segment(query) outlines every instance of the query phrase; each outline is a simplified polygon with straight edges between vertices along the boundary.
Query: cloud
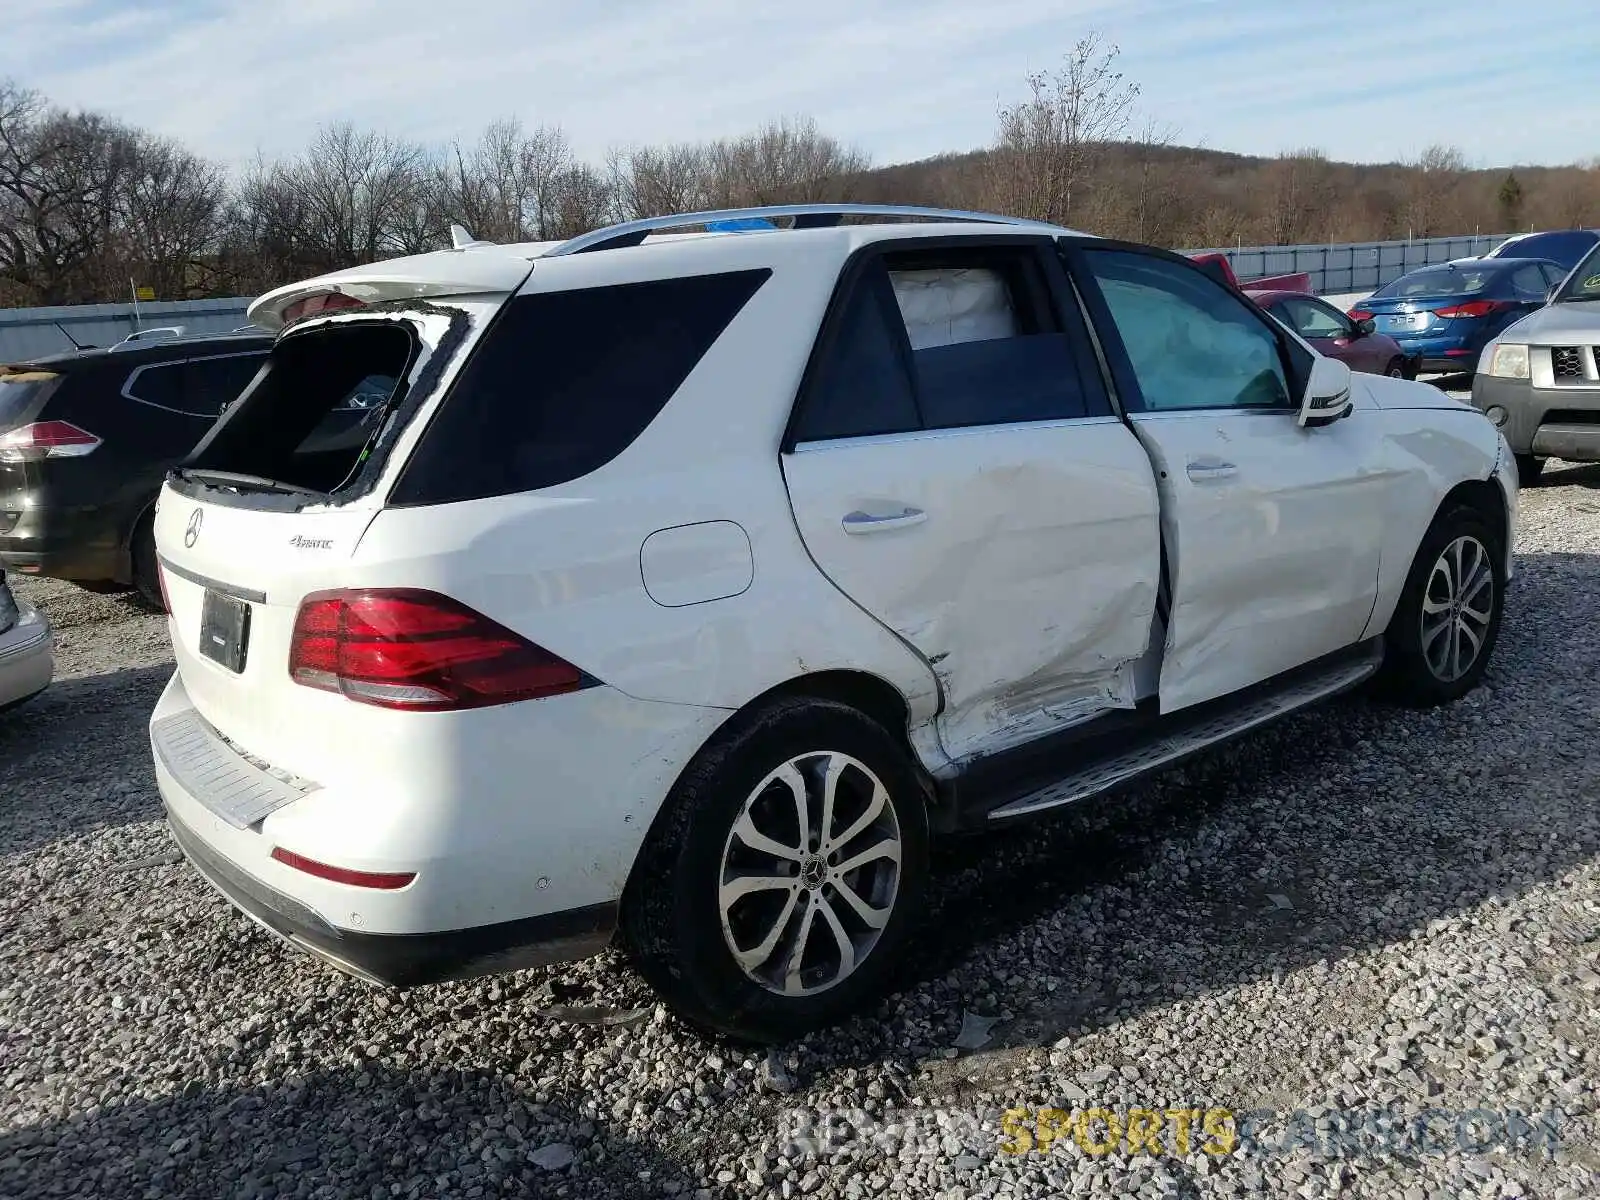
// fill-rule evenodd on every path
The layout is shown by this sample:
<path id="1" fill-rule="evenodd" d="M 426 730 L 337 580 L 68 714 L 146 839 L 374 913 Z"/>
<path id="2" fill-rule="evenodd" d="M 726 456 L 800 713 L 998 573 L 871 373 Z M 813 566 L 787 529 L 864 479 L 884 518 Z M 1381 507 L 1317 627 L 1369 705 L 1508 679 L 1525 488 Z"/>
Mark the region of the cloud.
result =
<path id="1" fill-rule="evenodd" d="M 564 126 L 579 153 L 596 160 L 612 145 L 706 138 L 742 132 L 771 116 L 804 113 L 882 162 L 983 145 L 993 136 L 997 106 L 1023 92 L 1028 72 L 1053 66 L 1079 35 L 1096 28 L 1123 48 L 1122 68 L 1144 88 L 1142 107 L 1190 143 L 1258 153 L 1317 145 L 1336 157 L 1371 161 L 1410 157 L 1433 141 L 1456 144 L 1478 162 L 1569 161 L 1594 152 L 1597 99 L 1582 92 L 1556 98 L 1544 44 L 1561 44 L 1566 61 L 1594 60 L 1600 49 L 1591 0 L 1533 0 L 1461 21 L 1412 22 L 1385 0 L 1016 0 L 815 0 L 807 5 L 776 5 L 763 0 L 611 0 L 583 5 L 534 0 L 303 0 L 290 4 L 237 0 L 29 0 L 0 39 L 0 70 L 68 105 L 95 108 L 171 136 L 229 164 L 298 149 L 321 124 L 343 119 L 427 142 L 472 137 L 488 120 L 505 115 Z"/>

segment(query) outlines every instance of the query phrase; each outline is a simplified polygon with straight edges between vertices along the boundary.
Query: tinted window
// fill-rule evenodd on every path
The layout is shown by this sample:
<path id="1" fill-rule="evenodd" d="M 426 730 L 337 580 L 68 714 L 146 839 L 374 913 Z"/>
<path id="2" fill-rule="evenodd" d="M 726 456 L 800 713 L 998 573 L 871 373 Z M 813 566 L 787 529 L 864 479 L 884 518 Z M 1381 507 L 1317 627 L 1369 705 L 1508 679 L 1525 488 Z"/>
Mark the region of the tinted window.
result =
<path id="1" fill-rule="evenodd" d="M 1471 294 L 1482 290 L 1497 273 L 1492 269 L 1451 266 L 1442 266 L 1422 269 L 1408 274 L 1386 285 L 1373 294 L 1373 298 L 1408 298 L 1420 296 L 1451 296 Z"/>
<path id="2" fill-rule="evenodd" d="M 1547 263 L 1541 266 L 1548 286 L 1555 286 L 1565 279 L 1567 272 L 1557 264 Z"/>
<path id="3" fill-rule="evenodd" d="M 1156 256 L 1116 250 L 1089 250 L 1085 254 L 1128 356 L 1147 410 L 1290 406 L 1291 390 L 1277 336 L 1251 307 L 1193 267 Z"/>
<path id="4" fill-rule="evenodd" d="M 1551 260 L 1569 269 L 1579 261 L 1597 242 L 1596 234 L 1590 231 L 1569 230 L 1538 234 L 1505 243 L 1493 253 L 1498 257 L 1525 258 L 1543 258 Z"/>
<path id="5" fill-rule="evenodd" d="M 601 467 L 629 446 L 652 421 L 771 272 L 759 270 L 522 296 L 511 301 L 442 403 L 394 492 L 395 503 L 439 503 L 532 490 L 573 480 Z"/>
<path id="6" fill-rule="evenodd" d="M 259 354 L 218 356 L 178 362 L 145 366 L 134 373 L 126 386 L 126 393 L 137 401 L 171 412 L 209 420 L 217 417 L 228 403 L 235 399 L 254 376 L 267 356 Z"/>
<path id="7" fill-rule="evenodd" d="M 842 309 L 808 391 L 795 434 L 798 440 L 809 441 L 901 432 L 920 428 L 920 421 L 896 326 L 897 314 L 886 274 L 879 268 L 860 278 Z"/>
<path id="8" fill-rule="evenodd" d="M 1548 288 L 1543 271 L 1537 264 L 1531 264 L 1513 271 L 1510 281 L 1512 288 L 1524 298 L 1529 299 L 1543 296 Z"/>

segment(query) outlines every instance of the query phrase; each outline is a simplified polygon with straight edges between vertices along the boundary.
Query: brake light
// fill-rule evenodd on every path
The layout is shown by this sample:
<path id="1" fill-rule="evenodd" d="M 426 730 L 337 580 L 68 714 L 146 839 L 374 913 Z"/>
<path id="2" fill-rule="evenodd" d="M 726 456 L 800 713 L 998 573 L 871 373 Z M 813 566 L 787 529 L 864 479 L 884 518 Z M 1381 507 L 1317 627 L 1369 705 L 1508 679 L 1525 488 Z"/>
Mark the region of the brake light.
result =
<path id="1" fill-rule="evenodd" d="M 364 302 L 341 292 L 326 292 L 304 298 L 286 307 L 281 314 L 282 321 L 286 325 L 306 316 L 348 309 L 365 307 Z"/>
<path id="2" fill-rule="evenodd" d="M 270 854 L 273 859 L 302 872 L 321 878 L 351 886 L 383 890 L 395 890 L 405 887 L 415 879 L 415 873 L 378 873 L 358 871 L 329 865 L 305 857 L 276 846 Z"/>
<path id="3" fill-rule="evenodd" d="M 1360 321 L 1374 318 L 1374 314 L 1370 311 L 1358 308 L 1349 311 L 1348 316 L 1354 320 Z"/>
<path id="4" fill-rule="evenodd" d="M 19 427 L 0 435 L 0 461 L 16 462 L 33 461 L 51 458 L 81 457 L 90 453 L 102 444 L 102 439 L 68 422 L 56 420 L 48 420 Z"/>
<path id="5" fill-rule="evenodd" d="M 1491 300 L 1477 300 L 1435 310 L 1435 315 L 1442 318 L 1479 318 L 1512 307 L 1507 302 Z"/>
<path id="6" fill-rule="evenodd" d="M 303 600 L 296 617 L 289 654 L 289 673 L 294 683 L 341 694 L 352 700 L 391 709 L 415 711 L 451 711 L 551 696 L 593 686 L 596 682 L 572 665 L 460 603 L 437 593 L 414 589 L 363 589 L 316 593 Z"/>

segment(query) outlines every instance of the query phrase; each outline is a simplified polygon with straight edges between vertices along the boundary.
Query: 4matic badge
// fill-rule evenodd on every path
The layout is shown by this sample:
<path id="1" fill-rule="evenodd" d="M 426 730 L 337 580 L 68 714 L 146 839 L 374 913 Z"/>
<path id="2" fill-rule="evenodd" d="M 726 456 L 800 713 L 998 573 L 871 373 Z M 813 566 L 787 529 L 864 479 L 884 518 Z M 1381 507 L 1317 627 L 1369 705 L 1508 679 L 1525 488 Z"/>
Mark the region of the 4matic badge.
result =
<path id="1" fill-rule="evenodd" d="M 332 539 L 315 539 L 307 538 L 302 535 L 296 534 L 290 539 L 289 544 L 297 548 L 324 550 L 332 548 Z"/>

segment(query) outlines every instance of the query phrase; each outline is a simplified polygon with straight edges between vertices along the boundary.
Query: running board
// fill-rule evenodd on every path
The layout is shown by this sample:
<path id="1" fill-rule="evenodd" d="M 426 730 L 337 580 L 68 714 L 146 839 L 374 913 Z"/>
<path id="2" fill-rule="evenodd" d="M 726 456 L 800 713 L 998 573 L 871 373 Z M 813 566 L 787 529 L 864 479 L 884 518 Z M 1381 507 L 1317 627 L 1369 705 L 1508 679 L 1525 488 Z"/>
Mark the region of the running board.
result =
<path id="1" fill-rule="evenodd" d="M 989 822 L 1017 818 L 1089 798 L 1273 722 L 1293 712 L 1352 689 L 1376 673 L 1382 662 L 1381 642 L 1374 641 L 1366 655 L 1353 661 L 1347 658 L 1314 674 L 1300 676 L 1283 688 L 1252 699 L 1242 704 L 1136 745 L 1010 801 L 988 813 Z M 1171 719 L 1181 721 L 1181 713 Z"/>

